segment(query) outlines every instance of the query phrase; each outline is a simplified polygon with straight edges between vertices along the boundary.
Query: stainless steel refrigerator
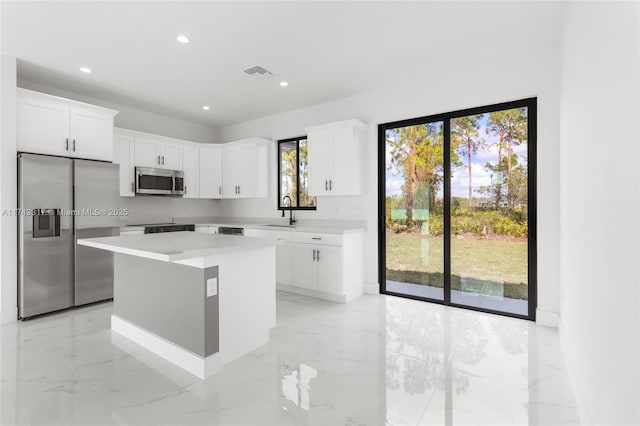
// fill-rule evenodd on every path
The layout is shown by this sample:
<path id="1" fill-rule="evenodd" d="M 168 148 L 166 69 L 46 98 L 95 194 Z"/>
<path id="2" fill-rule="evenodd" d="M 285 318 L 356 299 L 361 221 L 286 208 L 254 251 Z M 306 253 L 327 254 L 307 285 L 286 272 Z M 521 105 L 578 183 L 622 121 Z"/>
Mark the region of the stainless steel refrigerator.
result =
<path id="1" fill-rule="evenodd" d="M 19 317 L 22 319 L 66 308 L 113 298 L 113 253 L 78 245 L 75 240 L 83 238 L 119 235 L 119 219 L 113 210 L 119 207 L 119 165 L 110 163 L 22 153 L 18 155 L 18 233 L 18 253 L 19 269 L 18 273 Z"/>

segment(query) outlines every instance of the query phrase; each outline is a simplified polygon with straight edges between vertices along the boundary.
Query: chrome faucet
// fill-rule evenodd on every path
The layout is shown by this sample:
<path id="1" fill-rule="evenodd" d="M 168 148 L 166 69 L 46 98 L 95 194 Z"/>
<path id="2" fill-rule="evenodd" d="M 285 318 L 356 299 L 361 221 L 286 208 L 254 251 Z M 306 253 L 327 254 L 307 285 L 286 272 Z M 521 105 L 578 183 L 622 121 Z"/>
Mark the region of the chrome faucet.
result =
<path id="1" fill-rule="evenodd" d="M 283 204 L 282 217 L 286 216 L 285 215 L 284 203 L 287 198 L 289 201 L 289 209 L 290 213 L 289 224 L 291 227 L 296 221 L 293 215 L 292 200 L 290 196 L 286 195 L 282 198 Z"/>

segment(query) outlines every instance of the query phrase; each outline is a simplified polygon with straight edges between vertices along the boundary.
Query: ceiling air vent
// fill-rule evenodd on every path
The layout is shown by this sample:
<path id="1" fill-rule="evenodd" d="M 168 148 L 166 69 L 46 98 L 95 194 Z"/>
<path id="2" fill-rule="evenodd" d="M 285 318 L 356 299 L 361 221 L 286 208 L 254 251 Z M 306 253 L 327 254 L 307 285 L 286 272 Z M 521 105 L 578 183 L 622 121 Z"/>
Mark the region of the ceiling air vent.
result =
<path id="1" fill-rule="evenodd" d="M 254 76 L 267 76 L 272 74 L 271 72 L 260 66 L 254 66 L 243 71 L 247 74 Z"/>

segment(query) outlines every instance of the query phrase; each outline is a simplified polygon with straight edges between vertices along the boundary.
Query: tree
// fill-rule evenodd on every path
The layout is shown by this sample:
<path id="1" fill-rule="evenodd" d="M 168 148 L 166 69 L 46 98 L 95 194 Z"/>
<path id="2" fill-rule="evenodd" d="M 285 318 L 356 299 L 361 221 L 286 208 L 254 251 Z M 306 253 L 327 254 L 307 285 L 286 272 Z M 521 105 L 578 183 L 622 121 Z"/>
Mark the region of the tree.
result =
<path id="1" fill-rule="evenodd" d="M 484 141 L 479 134 L 479 120 L 482 115 L 471 115 L 453 119 L 451 128 L 452 142 L 452 147 L 456 146 L 461 157 L 466 156 L 467 160 L 468 178 L 468 209 L 472 209 L 472 154 L 477 153 L 478 149 L 484 145 Z"/>
<path id="2" fill-rule="evenodd" d="M 496 143 L 498 150 L 497 172 L 502 174 L 507 185 L 507 202 L 509 208 L 513 208 L 514 199 L 513 190 L 509 188 L 508 182 L 513 166 L 513 147 L 519 145 L 527 139 L 527 113 L 526 108 L 516 108 L 512 109 L 497 111 L 489 113 L 486 132 L 494 135 L 499 139 Z M 502 192 L 501 183 L 498 183 L 499 187 L 496 193 L 497 197 L 496 204 L 500 205 Z M 502 160 L 506 150 L 506 171 Z"/>
<path id="3" fill-rule="evenodd" d="M 430 188 L 429 194 L 430 204 L 434 204 L 437 190 L 443 178 L 443 126 L 441 121 L 422 125 L 409 126 L 389 131 L 386 138 L 390 155 L 390 169 L 394 167 L 404 176 L 405 181 L 402 187 L 406 200 L 407 220 L 413 221 L 413 211 L 419 186 L 426 183 Z"/>
<path id="4" fill-rule="evenodd" d="M 296 200 L 297 189 L 296 185 L 297 181 L 296 176 L 298 168 L 297 165 L 296 151 L 295 146 L 292 148 L 288 146 L 284 146 L 280 145 L 280 159 L 281 181 L 281 193 L 282 197 L 288 194 L 291 198 L 291 206 L 297 205 L 297 198 Z"/>

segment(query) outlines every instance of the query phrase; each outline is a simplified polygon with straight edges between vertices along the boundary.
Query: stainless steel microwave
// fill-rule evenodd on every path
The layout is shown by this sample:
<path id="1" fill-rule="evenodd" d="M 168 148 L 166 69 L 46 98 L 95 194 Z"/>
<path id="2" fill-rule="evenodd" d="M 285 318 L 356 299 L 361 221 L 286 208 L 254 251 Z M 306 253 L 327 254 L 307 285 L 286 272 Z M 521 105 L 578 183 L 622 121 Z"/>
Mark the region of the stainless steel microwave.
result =
<path id="1" fill-rule="evenodd" d="M 135 195 L 155 195 L 180 196 L 184 196 L 184 172 L 180 171 L 143 167 L 135 167 Z"/>

